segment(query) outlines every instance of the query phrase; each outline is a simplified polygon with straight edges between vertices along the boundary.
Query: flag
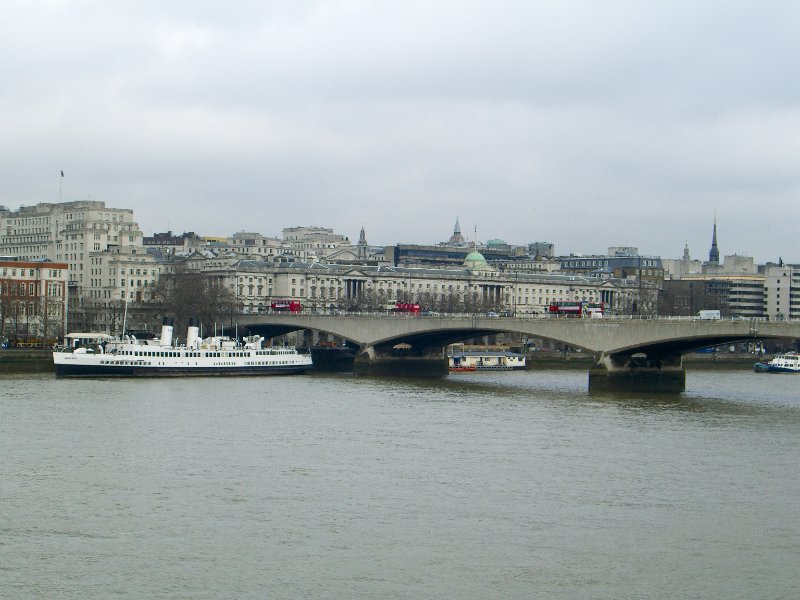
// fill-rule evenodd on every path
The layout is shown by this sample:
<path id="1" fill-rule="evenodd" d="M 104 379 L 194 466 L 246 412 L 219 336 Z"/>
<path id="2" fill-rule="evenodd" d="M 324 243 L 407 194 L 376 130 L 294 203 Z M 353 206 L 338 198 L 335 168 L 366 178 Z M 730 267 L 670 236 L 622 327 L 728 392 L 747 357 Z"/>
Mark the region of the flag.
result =
<path id="1" fill-rule="evenodd" d="M 64 177 L 64 173 L 62 169 L 60 173 L 62 178 Z"/>

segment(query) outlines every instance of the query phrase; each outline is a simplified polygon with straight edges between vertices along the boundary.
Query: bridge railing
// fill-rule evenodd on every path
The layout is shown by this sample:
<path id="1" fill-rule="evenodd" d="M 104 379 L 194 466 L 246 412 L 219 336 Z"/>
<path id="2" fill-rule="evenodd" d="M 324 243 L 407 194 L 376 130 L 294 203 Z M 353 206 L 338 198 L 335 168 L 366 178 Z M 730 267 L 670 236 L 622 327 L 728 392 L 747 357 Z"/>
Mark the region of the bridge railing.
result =
<path id="1" fill-rule="evenodd" d="M 428 320 L 456 318 L 467 319 L 484 319 L 501 322 L 510 320 L 527 321 L 575 320 L 604 321 L 649 321 L 682 322 L 693 321 L 706 323 L 757 322 L 765 323 L 769 322 L 794 323 L 800 322 L 800 319 L 792 319 L 786 318 L 777 320 L 766 317 L 723 317 L 719 319 L 703 319 L 696 316 L 622 315 L 606 315 L 601 318 L 577 317 L 561 315 L 539 314 L 531 314 L 511 316 L 490 316 L 484 313 L 440 313 L 432 315 L 388 312 L 390 311 L 360 312 L 349 311 L 317 312 L 306 309 L 298 312 L 283 311 L 279 312 L 268 311 L 257 313 L 240 313 L 244 316 L 284 316 L 288 317 L 309 316 L 333 318 L 348 317 L 382 318 L 389 319 L 424 319 Z"/>

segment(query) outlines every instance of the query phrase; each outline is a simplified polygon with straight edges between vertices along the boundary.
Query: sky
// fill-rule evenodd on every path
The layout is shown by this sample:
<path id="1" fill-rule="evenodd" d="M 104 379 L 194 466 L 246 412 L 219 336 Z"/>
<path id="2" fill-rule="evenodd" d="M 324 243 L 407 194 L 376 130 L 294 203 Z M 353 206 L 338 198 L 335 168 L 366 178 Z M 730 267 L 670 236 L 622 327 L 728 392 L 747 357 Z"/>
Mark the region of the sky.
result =
<path id="1" fill-rule="evenodd" d="M 244 230 L 279 237 L 283 228 L 304 225 L 328 227 L 356 241 L 363 225 L 369 244 L 437 243 L 450 237 L 457 217 L 469 241 L 554 242 L 556 253 L 604 253 L 609 246 L 634 246 L 646 254 L 679 259 L 687 243 L 693 258 L 707 258 L 716 214 L 720 253 L 800 263 L 797 229 L 800 218 L 800 2 L 788 1 L 393 0 L 85 1 L 3 0 L 0 13 L 0 203 L 11 209 L 46 202 L 93 199 L 115 208 L 130 208 L 145 235 L 168 230 L 225 236 Z"/>

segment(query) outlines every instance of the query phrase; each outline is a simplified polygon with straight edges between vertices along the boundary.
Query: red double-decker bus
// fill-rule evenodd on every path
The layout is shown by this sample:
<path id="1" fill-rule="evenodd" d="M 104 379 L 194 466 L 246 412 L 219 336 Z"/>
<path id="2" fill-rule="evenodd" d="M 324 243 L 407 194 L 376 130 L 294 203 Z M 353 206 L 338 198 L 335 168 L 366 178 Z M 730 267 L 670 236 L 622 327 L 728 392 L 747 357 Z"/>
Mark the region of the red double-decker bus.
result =
<path id="1" fill-rule="evenodd" d="M 277 312 L 287 312 L 298 313 L 302 311 L 302 306 L 301 302 L 293 300 L 276 300 L 271 303 L 271 307 L 272 311 Z"/>
<path id="2" fill-rule="evenodd" d="M 577 318 L 585 317 L 586 318 L 602 318 L 605 311 L 605 303 L 591 303 L 584 301 L 554 301 L 548 307 L 548 313 L 552 316 L 563 316 Z"/>
<path id="3" fill-rule="evenodd" d="M 389 310 L 396 313 L 403 313 L 415 315 L 418 315 L 421 309 L 419 303 L 408 303 L 396 302 Z"/>

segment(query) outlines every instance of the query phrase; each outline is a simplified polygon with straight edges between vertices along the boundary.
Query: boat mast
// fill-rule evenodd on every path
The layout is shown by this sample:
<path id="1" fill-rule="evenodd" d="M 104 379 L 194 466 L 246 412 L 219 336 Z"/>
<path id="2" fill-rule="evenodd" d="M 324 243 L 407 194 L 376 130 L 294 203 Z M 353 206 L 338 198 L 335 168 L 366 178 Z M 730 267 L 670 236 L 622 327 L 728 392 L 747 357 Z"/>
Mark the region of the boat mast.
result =
<path id="1" fill-rule="evenodd" d="M 120 338 L 124 337 L 126 328 L 127 313 L 128 305 L 128 299 L 126 294 L 126 296 L 124 308 L 124 313 L 122 331 Z"/>

